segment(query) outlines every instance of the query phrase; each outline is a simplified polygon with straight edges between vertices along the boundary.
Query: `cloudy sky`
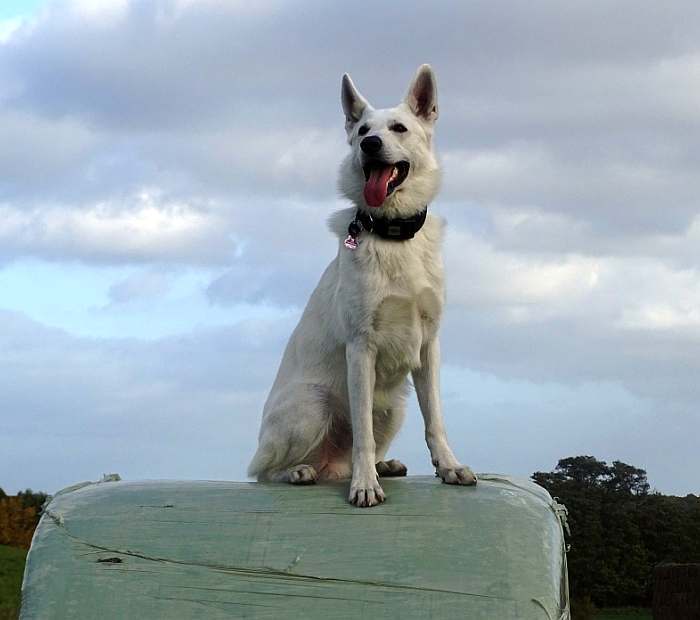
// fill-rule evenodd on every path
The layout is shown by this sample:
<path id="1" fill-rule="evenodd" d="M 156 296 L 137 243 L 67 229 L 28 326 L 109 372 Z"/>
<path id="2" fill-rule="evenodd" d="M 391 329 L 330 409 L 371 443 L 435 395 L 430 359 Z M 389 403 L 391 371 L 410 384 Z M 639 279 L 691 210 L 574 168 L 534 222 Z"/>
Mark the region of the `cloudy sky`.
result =
<path id="1" fill-rule="evenodd" d="M 476 470 L 527 475 L 577 453 L 646 467 L 652 486 L 669 493 L 700 492 L 700 197 L 700 3 L 625 2 L 565 3 L 554 1 L 408 3 L 222 0 L 4 0 L 0 9 L 0 486 L 11 492 L 29 486 L 51 492 L 74 482 L 117 471 L 125 478 L 242 479 L 255 446 L 260 412 L 283 348 L 310 292 L 336 249 L 324 222 L 331 211 L 346 206 L 336 195 L 337 168 L 346 148 L 339 98 L 340 77 L 346 70 L 376 108 L 397 104 L 418 64 L 429 61 L 437 72 L 441 110 L 436 139 L 444 169 L 443 189 L 431 209 L 449 221 L 445 249 L 449 299 L 443 330 L 443 400 L 454 450 Z M 391 455 L 406 461 L 413 473 L 431 472 L 417 409 L 414 405 Z"/>

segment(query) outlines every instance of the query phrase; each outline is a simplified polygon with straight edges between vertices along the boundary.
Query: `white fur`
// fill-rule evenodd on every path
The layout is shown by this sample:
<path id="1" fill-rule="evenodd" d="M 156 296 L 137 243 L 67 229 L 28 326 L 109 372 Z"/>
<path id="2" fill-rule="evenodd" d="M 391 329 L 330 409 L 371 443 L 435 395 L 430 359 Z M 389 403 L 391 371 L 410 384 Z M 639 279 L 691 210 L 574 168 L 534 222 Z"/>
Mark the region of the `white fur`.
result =
<path id="1" fill-rule="evenodd" d="M 363 231 L 357 251 L 349 250 L 342 245 L 356 207 L 334 213 L 328 224 L 338 239 L 338 253 L 321 278 L 285 350 L 282 362 L 264 409 L 258 449 L 250 465 L 248 474 L 262 480 L 310 483 L 319 478 L 351 478 L 349 501 L 360 506 L 370 506 L 385 500 L 377 475 L 403 475 L 406 469 L 397 461 L 384 461 L 386 450 L 403 421 L 409 376 L 411 372 L 425 423 L 426 439 L 437 474 L 448 484 L 475 484 L 475 475 L 457 461 L 447 442 L 440 406 L 438 329 L 444 300 L 443 268 L 440 250 L 443 222 L 429 214 L 424 226 L 411 241 L 391 241 Z M 432 145 L 433 126 L 438 114 L 435 76 L 427 64 L 419 69 L 404 101 L 394 108 L 375 111 L 345 75 L 341 95 L 351 151 L 341 166 L 339 189 L 352 203 L 376 217 L 410 216 L 422 210 L 436 195 L 441 177 Z M 407 160 L 410 164 L 409 177 L 376 209 L 364 203 L 363 155 L 357 130 L 364 126 L 383 141 L 382 157 L 389 161 Z M 398 121 L 409 130 L 401 134 L 389 128 Z"/>

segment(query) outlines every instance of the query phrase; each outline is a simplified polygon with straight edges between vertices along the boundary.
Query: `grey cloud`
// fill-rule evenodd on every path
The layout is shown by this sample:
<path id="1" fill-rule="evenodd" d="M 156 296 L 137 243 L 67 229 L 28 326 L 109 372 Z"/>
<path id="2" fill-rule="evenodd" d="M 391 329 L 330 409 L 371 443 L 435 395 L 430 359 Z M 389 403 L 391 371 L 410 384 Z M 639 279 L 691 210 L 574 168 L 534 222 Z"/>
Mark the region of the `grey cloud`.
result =
<path id="1" fill-rule="evenodd" d="M 127 303 L 134 300 L 140 300 L 160 297 L 166 293 L 170 288 L 167 274 L 160 272 L 151 270 L 149 271 L 135 274 L 111 285 L 108 292 L 109 298 L 113 304 L 118 304 Z"/>
<path id="2" fill-rule="evenodd" d="M 688 417 L 699 425 L 694 405 L 700 396 L 700 388 L 694 379 L 700 371 L 700 361 L 696 355 L 700 342 L 700 335 L 684 330 L 615 329 L 607 322 L 596 323 L 585 318 L 549 318 L 542 322 L 532 321 L 518 323 L 506 320 L 496 311 L 491 316 L 479 311 L 466 312 L 458 307 L 450 308 L 443 331 L 446 359 L 454 363 L 499 376 L 538 382 L 549 381 L 572 384 L 583 382 L 610 381 L 617 382 L 634 394 L 654 401 L 656 406 L 670 415 Z"/>
<path id="3" fill-rule="evenodd" d="M 590 223 L 572 214 L 553 213 L 531 208 L 516 209 L 494 208 L 489 211 L 491 216 L 483 227 L 487 228 L 489 241 L 500 250 L 524 255 L 563 256 L 575 254 L 596 257 L 636 258 L 641 261 L 653 259 L 681 270 L 695 269 L 700 262 L 700 214 L 693 214 L 690 222 L 683 226 L 670 226 L 668 221 L 652 230 L 608 229 L 605 233 Z M 474 211 L 474 206 L 465 213 L 455 206 L 451 206 L 447 211 L 462 229 L 477 231 L 478 227 L 468 220 Z M 667 212 L 657 204 L 656 217 L 662 220 Z M 622 209 L 619 218 L 624 218 L 628 210 Z"/>
<path id="4" fill-rule="evenodd" d="M 217 278 L 210 283 L 206 290 L 207 297 L 214 304 L 227 305 L 241 303 L 266 303 L 281 307 L 303 307 L 312 291 L 310 284 L 313 280 L 314 275 L 308 269 L 302 270 L 298 264 L 284 265 L 263 269 L 249 265 L 238 265 Z"/>
<path id="5" fill-rule="evenodd" d="M 134 186 L 147 181 L 224 194 L 332 196 L 336 165 L 343 151 L 337 80 L 343 71 L 352 70 L 360 86 L 378 105 L 393 104 L 402 94 L 415 65 L 428 60 L 434 63 L 440 77 L 442 112 L 438 141 L 452 162 L 466 149 L 488 156 L 520 150 L 520 159 L 507 171 L 492 170 L 487 180 L 475 178 L 457 165 L 449 168 L 444 198 L 510 207 L 528 205 L 569 213 L 596 225 L 597 234 L 612 235 L 619 230 L 680 229 L 695 210 L 697 149 L 691 138 L 698 114 L 686 84 L 696 74 L 698 21 L 689 18 L 699 10 L 693 3 L 676 4 L 673 8 L 627 2 L 575 7 L 546 2 L 510 4 L 508 11 L 485 2 L 412 6 L 405 28 L 374 27 L 394 20 L 394 8 L 387 4 L 367 8 L 377 18 L 348 29 L 345 7 L 321 2 L 306 3 L 302 12 L 292 3 L 269 3 L 254 11 L 218 4 L 191 4 L 180 10 L 173 1 L 130 3 L 121 19 L 97 24 L 77 17 L 59 2 L 32 29 L 11 39 L 0 55 L 0 71 L 16 86 L 4 105 L 29 110 L 45 118 L 73 117 L 116 138 L 122 149 L 90 161 L 105 191 L 112 191 L 114 177 Z M 90 194 L 91 184 L 74 176 L 70 185 Z M 23 192 L 33 193 L 36 187 L 27 181 Z M 614 214 L 626 210 L 624 220 Z"/>
<path id="6" fill-rule="evenodd" d="M 272 107 L 281 100 L 318 101 L 305 119 L 317 118 L 318 107 L 324 108 L 329 93 L 336 99 L 339 70 L 356 70 L 367 90 L 379 98 L 406 86 L 408 76 L 397 74 L 396 68 L 412 67 L 429 60 L 442 72 L 459 71 L 459 84 L 447 91 L 466 93 L 483 92 L 508 81 L 514 89 L 530 84 L 532 66 L 569 70 L 573 66 L 607 65 L 611 59 L 626 66 L 643 65 L 657 58 L 681 55 L 696 49 L 698 7 L 689 1 L 672 7 L 624 2 L 575 7 L 549 2 L 512 3 L 507 11 L 489 2 L 416 5 L 403 15 L 405 27 L 385 28 L 385 24 L 395 21 L 395 7 L 388 4 L 355 3 L 351 19 L 345 6 L 317 1 L 305 3 L 303 11 L 293 2 L 263 3 L 258 11 L 248 11 L 239 4 L 190 4 L 179 11 L 171 0 L 130 4 L 122 17 L 108 24 L 87 24 L 58 1 L 36 28 L 10 42 L 4 69 L 24 86 L 18 100 L 59 113 L 84 113 L 121 125 L 151 127 L 189 120 L 193 125 L 246 111 L 246 102 L 256 101 Z M 323 118 L 336 119 L 336 109 Z M 373 20 L 354 18 L 371 13 Z"/>
<path id="7" fill-rule="evenodd" d="M 88 172 L 84 166 L 93 158 L 100 139 L 80 123 L 68 118 L 55 120 L 13 110 L 5 111 L 0 107 L 0 180 L 0 203 L 5 198 L 15 195 L 22 187 L 35 186 L 38 181 L 45 187 L 51 185 L 55 188 L 63 185 L 66 177 L 73 179 L 77 176 L 85 176 Z"/>
<path id="8" fill-rule="evenodd" d="M 338 241 L 326 227 L 326 221 L 334 206 L 322 202 L 290 203 L 286 201 L 271 201 L 265 202 L 249 202 L 246 210 L 240 209 L 237 232 L 248 241 L 241 255 L 233 260 L 229 269 L 210 283 L 205 293 L 212 303 L 223 305 L 245 302 L 250 303 L 267 303 L 284 307 L 303 307 L 326 266 L 336 256 Z"/>
<path id="9" fill-rule="evenodd" d="M 98 340 L 76 337 L 36 323 L 19 314 L 0 311 L 0 402 L 0 469 L 3 486 L 12 489 L 28 485 L 53 491 L 79 479 L 90 479 L 104 471 L 117 471 L 131 477 L 191 476 L 195 470 L 202 477 L 241 478 L 254 448 L 261 406 L 276 369 L 277 357 L 290 326 L 282 319 L 272 323 L 249 323 L 150 342 L 131 340 Z"/>
<path id="10" fill-rule="evenodd" d="M 142 191 L 116 201 L 107 201 L 80 207 L 56 205 L 23 209 L 0 205 L 0 260 L 10 261 L 17 258 L 36 257 L 51 261 L 80 260 L 94 264 L 140 263 L 203 264 L 225 264 L 234 253 L 235 248 L 230 225 L 215 206 L 196 197 L 173 200 L 156 192 Z"/>

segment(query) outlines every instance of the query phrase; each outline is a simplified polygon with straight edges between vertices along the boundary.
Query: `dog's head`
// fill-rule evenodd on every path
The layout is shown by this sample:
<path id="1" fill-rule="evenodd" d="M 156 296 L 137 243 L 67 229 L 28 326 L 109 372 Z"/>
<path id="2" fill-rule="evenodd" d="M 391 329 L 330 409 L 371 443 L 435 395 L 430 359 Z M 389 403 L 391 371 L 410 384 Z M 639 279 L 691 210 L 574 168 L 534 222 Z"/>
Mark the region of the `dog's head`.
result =
<path id="1" fill-rule="evenodd" d="M 423 209 L 434 197 L 438 189 L 440 178 L 439 168 L 432 146 L 433 128 L 438 115 L 436 80 L 430 65 L 422 65 L 418 70 L 403 101 L 395 108 L 375 110 L 357 90 L 348 74 L 342 77 L 341 100 L 346 120 L 345 126 L 351 151 L 341 167 L 339 186 L 341 192 L 358 206 L 381 217 L 409 216 Z"/>

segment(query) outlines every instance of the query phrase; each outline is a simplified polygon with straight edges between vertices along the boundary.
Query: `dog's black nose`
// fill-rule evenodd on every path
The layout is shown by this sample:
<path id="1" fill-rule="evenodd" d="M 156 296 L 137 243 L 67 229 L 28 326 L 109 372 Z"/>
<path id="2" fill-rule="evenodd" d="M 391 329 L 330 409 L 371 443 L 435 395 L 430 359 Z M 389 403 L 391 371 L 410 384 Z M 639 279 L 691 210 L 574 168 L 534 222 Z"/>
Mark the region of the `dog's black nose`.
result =
<path id="1" fill-rule="evenodd" d="M 382 147 L 382 140 L 377 136 L 370 136 L 365 138 L 360 142 L 360 146 L 363 152 L 367 154 L 373 155 L 377 153 Z"/>

